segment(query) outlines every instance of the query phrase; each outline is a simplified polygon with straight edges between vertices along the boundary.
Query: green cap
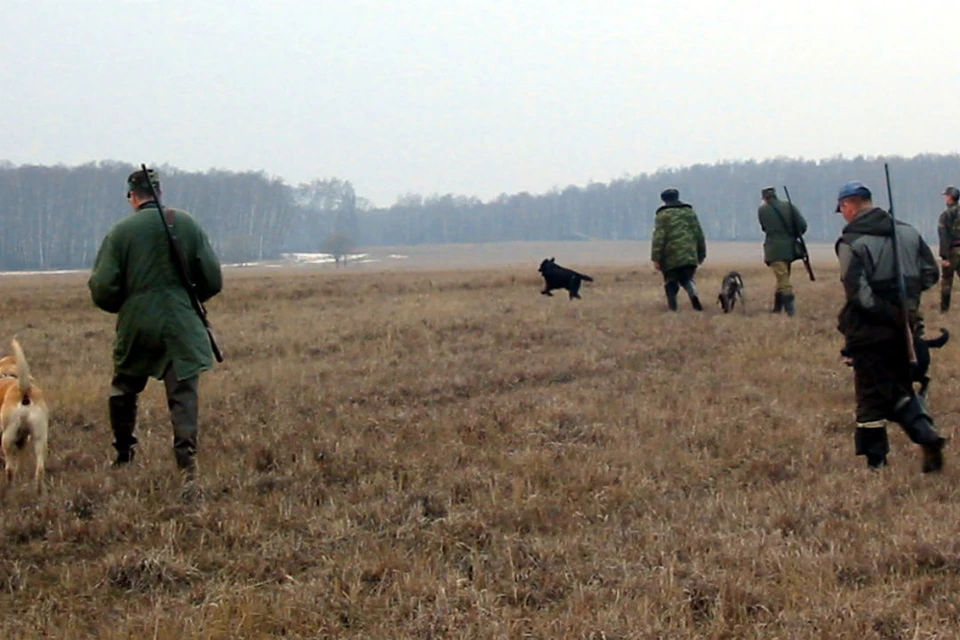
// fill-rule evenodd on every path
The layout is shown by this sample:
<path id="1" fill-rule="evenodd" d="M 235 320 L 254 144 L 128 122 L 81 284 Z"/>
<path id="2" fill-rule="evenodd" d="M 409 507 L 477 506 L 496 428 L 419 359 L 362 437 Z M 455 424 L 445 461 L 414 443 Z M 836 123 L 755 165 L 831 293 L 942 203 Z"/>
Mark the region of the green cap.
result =
<path id="1" fill-rule="evenodd" d="M 762 197 L 766 198 L 767 197 L 771 197 L 775 196 L 776 192 L 775 187 L 771 186 L 767 186 L 762 189 L 761 193 Z"/>
<path id="2" fill-rule="evenodd" d="M 152 169 L 147 169 L 146 177 L 142 169 L 130 174 L 127 179 L 127 185 L 128 191 L 135 191 L 150 192 L 150 182 L 156 190 L 160 190 L 160 186 L 159 173 Z"/>

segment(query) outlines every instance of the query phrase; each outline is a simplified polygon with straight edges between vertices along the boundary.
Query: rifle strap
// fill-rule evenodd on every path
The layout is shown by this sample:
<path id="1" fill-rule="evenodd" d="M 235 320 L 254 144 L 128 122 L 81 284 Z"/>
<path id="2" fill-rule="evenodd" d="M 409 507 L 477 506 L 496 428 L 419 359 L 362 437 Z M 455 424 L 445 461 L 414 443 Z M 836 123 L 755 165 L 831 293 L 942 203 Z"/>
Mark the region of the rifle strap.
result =
<path id="1" fill-rule="evenodd" d="M 166 228 L 170 249 L 171 257 L 176 263 L 174 266 L 179 276 L 182 283 L 191 299 L 191 302 L 201 319 L 205 319 L 199 301 L 195 297 L 195 288 L 189 276 L 187 263 L 180 247 L 179 242 L 174 229 L 175 211 L 169 208 L 162 208 L 161 221 L 166 223 L 167 229 Z M 157 203 L 158 208 L 161 206 Z"/>

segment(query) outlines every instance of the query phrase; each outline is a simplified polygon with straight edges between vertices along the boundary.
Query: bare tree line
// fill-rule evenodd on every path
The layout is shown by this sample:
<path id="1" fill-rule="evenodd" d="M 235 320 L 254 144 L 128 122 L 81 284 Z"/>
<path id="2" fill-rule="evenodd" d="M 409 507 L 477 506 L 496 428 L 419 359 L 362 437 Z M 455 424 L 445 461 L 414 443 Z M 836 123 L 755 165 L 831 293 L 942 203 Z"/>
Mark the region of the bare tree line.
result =
<path id="1" fill-rule="evenodd" d="M 553 190 L 540 194 L 504 194 L 486 203 L 472 196 L 406 194 L 389 207 L 375 208 L 356 194 L 351 182 L 332 177 L 294 186 L 260 172 L 205 171 L 188 172 L 161 166 L 165 204 L 189 210 L 203 223 L 225 263 L 275 259 L 283 252 L 323 251 L 342 254 L 359 245 L 371 246 L 540 240 L 649 239 L 661 190 L 672 185 L 696 208 L 709 240 L 760 240 L 756 211 L 762 186 L 789 187 L 792 198 L 810 222 L 809 241 L 833 241 L 842 225 L 833 213 L 837 188 L 848 179 L 861 179 L 874 188 L 877 203 L 886 207 L 882 162 L 890 162 L 897 213 L 929 238 L 935 237 L 936 218 L 944 206 L 940 194 L 946 185 L 960 183 L 960 155 L 925 154 L 912 157 L 833 159 L 814 161 L 781 158 L 760 162 L 746 161 L 703 164 Z M 0 269 L 89 268 L 101 239 L 114 222 L 129 213 L 124 200 L 125 177 L 135 168 L 133 164 L 105 161 L 71 167 L 0 164 Z"/>

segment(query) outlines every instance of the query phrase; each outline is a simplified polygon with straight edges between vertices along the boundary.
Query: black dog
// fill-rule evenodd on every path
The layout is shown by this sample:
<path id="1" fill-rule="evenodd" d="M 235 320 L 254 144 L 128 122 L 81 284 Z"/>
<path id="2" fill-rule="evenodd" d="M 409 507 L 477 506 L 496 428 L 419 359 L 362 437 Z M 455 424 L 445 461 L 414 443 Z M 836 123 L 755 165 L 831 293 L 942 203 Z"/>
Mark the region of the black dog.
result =
<path id="1" fill-rule="evenodd" d="M 720 294 L 718 296 L 718 301 L 724 313 L 728 313 L 733 310 L 738 300 L 740 301 L 742 311 L 745 313 L 744 283 L 740 274 L 734 270 L 725 275 L 722 281 Z"/>
<path id="2" fill-rule="evenodd" d="M 569 299 L 580 298 L 579 291 L 582 281 L 593 282 L 591 277 L 556 264 L 554 257 L 542 261 L 538 270 L 542 275 L 545 281 L 545 288 L 541 293 L 548 296 L 552 296 L 551 289 L 566 289 L 569 293 Z"/>
<path id="3" fill-rule="evenodd" d="M 914 343 L 917 360 L 917 364 L 911 368 L 911 381 L 920 384 L 919 395 L 926 400 L 930 379 L 927 374 L 931 363 L 931 356 L 930 349 L 937 349 L 942 347 L 946 344 L 950 337 L 949 333 L 946 329 L 942 328 L 940 330 L 941 335 L 937 338 L 931 339 L 915 339 Z"/>
<path id="4" fill-rule="evenodd" d="M 941 328 L 939 337 L 931 339 L 914 338 L 914 347 L 918 362 L 910 367 L 910 374 L 911 382 L 920 384 L 918 395 L 926 401 L 930 379 L 927 374 L 931 363 L 931 349 L 938 349 L 942 347 L 948 342 L 950 335 L 947 329 Z M 849 357 L 849 353 L 845 349 L 840 352 L 843 357 Z"/>

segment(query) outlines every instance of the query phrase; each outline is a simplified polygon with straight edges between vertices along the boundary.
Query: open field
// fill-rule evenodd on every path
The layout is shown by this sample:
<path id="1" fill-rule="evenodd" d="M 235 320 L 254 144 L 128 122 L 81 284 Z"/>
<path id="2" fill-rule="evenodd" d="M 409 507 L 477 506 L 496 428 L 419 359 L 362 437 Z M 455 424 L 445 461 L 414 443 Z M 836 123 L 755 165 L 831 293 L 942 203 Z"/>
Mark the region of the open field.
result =
<path id="1" fill-rule="evenodd" d="M 748 313 L 723 316 L 714 302 L 724 265 L 713 259 L 698 277 L 707 312 L 666 313 L 659 278 L 645 265 L 592 267 L 580 301 L 539 296 L 535 256 L 533 269 L 476 268 L 471 271 L 230 269 L 224 294 L 208 305 L 228 360 L 202 379 L 200 461 L 203 499 L 184 502 L 173 472 L 172 437 L 159 383 L 152 382 L 141 400 L 140 451 L 133 469 L 107 470 L 112 453 L 106 406 L 113 318 L 89 304 L 84 274 L 0 279 L 6 310 L 0 323 L 3 346 L 17 332 L 39 382 L 51 397 L 53 415 L 48 493 L 37 500 L 21 481 L 1 505 L 0 638 L 579 638 L 878 638 L 956 638 L 960 622 L 960 494 L 955 447 L 948 447 L 947 470 L 936 478 L 919 474 L 919 451 L 893 429 L 891 467 L 873 475 L 854 457 L 852 373 L 839 362 L 835 316 L 842 296 L 830 255 L 817 261 L 817 283 L 796 272 L 799 314 L 794 318 L 767 315 L 773 277 L 761 267 L 740 267 L 747 281 Z M 960 412 L 960 347 L 952 342 L 933 354 L 931 404 L 945 433 L 954 437 Z M 928 327 L 956 326 L 935 312 L 935 295 L 927 295 Z"/>

